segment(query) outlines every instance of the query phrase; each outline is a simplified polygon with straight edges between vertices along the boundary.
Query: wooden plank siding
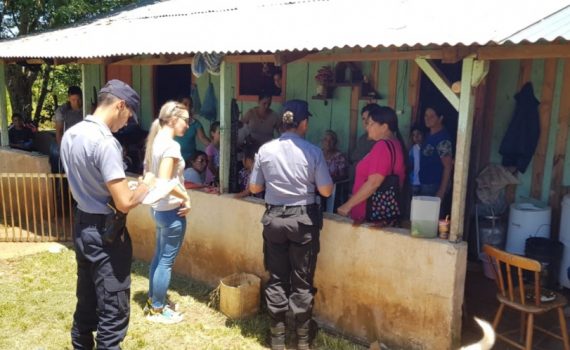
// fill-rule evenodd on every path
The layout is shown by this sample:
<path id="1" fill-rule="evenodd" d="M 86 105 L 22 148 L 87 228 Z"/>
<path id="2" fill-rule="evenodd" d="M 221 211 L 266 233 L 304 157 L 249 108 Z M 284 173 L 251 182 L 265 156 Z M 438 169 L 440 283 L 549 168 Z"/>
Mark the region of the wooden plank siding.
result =
<path id="1" fill-rule="evenodd" d="M 398 75 L 398 61 L 394 60 L 389 62 L 389 70 L 388 91 L 389 89 L 388 98 L 388 106 L 389 106 L 395 109 L 397 108 L 396 104 L 397 98 Z"/>
<path id="2" fill-rule="evenodd" d="M 545 168 L 551 117 L 557 66 L 557 59 L 549 59 L 545 61 L 544 70 L 544 79 L 542 87 L 541 103 L 539 111 L 540 115 L 540 135 L 533 161 L 531 191 L 530 196 L 538 200 L 542 199 L 542 192 L 544 172 Z"/>
<path id="3" fill-rule="evenodd" d="M 411 125 L 417 125 L 421 118 L 418 112 L 419 104 L 419 95 L 421 83 L 421 72 L 419 66 L 413 61 L 409 61 L 410 72 L 408 82 L 408 103 L 410 107 L 411 111 Z"/>
<path id="4" fill-rule="evenodd" d="M 561 96 L 560 107 L 558 117 L 558 126 L 556 136 L 555 150 L 554 151 L 550 201 L 550 205 L 552 209 L 552 222 L 558 223 L 560 216 L 560 205 L 564 166 L 566 155 L 566 148 L 568 137 L 568 130 L 570 118 L 570 98 L 563 98 L 570 95 L 570 59 L 564 59 L 563 82 L 561 92 Z M 558 233 L 558 225 L 553 225 L 551 235 L 552 238 L 557 239 Z"/>
<path id="5" fill-rule="evenodd" d="M 481 135 L 482 141 L 480 151 L 478 167 L 478 172 L 484 169 L 483 168 L 489 164 L 492 150 L 493 128 L 494 120 L 496 116 L 495 113 L 495 107 L 497 92 L 497 88 L 499 77 L 499 64 L 491 61 L 489 73 L 485 82 L 485 94 L 482 127 L 483 131 Z"/>

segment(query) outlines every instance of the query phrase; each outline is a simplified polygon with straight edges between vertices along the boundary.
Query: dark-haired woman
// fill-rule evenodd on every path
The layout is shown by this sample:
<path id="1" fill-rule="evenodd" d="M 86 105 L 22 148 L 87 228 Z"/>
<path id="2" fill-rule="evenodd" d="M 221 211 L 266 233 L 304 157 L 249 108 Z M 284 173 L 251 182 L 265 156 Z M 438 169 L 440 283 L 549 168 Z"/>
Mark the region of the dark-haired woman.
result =
<path id="1" fill-rule="evenodd" d="M 420 177 L 421 187 L 420 194 L 426 196 L 435 196 L 443 199 L 450 186 L 453 166 L 453 148 L 451 138 L 443 123 L 444 118 L 433 106 L 426 109 L 424 116 L 425 125 L 430 131 L 422 146 L 421 152 L 419 177 Z"/>
<path id="2" fill-rule="evenodd" d="M 398 175 L 400 189 L 403 185 L 405 178 L 405 165 L 403 143 L 399 134 L 398 123 L 395 111 L 389 107 L 378 107 L 370 111 L 366 129 L 369 139 L 376 141 L 372 149 L 356 166 L 356 172 L 352 195 L 348 201 L 338 208 L 338 213 L 345 216 L 349 216 L 356 221 L 363 221 L 367 219 L 366 202 L 382 184 L 389 175 Z M 394 208 L 397 213 L 391 222 L 383 223 L 389 226 L 396 224 L 399 217 L 399 208 Z"/>
<path id="3" fill-rule="evenodd" d="M 241 120 L 245 124 L 248 126 L 251 137 L 261 145 L 273 139 L 275 131 L 278 131 L 280 126 L 280 121 L 278 115 L 270 108 L 272 100 L 271 94 L 260 94 L 258 100 L 258 106 L 248 110 Z"/>

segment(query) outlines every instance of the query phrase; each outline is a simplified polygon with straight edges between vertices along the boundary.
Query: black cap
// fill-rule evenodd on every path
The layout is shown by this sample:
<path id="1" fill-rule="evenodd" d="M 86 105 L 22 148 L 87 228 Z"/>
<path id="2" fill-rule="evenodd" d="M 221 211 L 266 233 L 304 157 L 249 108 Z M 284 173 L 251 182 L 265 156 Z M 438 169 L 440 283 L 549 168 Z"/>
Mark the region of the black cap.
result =
<path id="1" fill-rule="evenodd" d="M 283 105 L 283 109 L 282 122 L 285 124 L 299 123 L 306 119 L 310 116 L 312 116 L 308 109 L 308 102 L 301 100 L 289 100 Z"/>
<path id="2" fill-rule="evenodd" d="M 137 92 L 131 87 L 127 84 L 120 80 L 114 79 L 109 81 L 99 92 L 99 94 L 107 93 L 112 95 L 122 100 L 124 100 L 128 107 L 132 110 L 133 114 L 133 118 L 138 121 L 137 114 L 139 110 L 140 104 L 140 98 Z"/>

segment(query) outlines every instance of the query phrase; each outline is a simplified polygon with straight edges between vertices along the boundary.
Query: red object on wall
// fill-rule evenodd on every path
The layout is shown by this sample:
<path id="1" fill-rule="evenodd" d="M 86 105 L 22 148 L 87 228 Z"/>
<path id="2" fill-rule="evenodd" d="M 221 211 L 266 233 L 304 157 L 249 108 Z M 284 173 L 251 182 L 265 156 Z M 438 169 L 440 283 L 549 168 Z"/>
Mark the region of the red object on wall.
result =
<path id="1" fill-rule="evenodd" d="M 132 71 L 131 66 L 127 65 L 106 65 L 106 81 L 113 79 L 118 79 L 132 86 Z"/>

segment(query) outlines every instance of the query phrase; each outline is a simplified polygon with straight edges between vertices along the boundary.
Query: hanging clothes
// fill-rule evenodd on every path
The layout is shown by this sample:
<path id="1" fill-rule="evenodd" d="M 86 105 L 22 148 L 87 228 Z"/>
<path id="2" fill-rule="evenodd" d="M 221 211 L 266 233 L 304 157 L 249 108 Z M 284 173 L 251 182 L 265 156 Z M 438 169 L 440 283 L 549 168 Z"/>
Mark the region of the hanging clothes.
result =
<path id="1" fill-rule="evenodd" d="M 208 86 L 200 111 L 200 115 L 205 118 L 211 121 L 215 121 L 217 118 L 217 100 L 215 94 L 215 90 L 210 78 Z"/>
<path id="2" fill-rule="evenodd" d="M 538 107 L 540 103 L 536 98 L 534 94 L 533 87 L 531 82 L 527 82 L 515 96 L 516 104 L 514 113 L 507 130 L 502 140 L 499 152 L 503 157 L 502 161 L 502 165 L 506 167 L 514 167 L 521 173 L 525 172 L 531 160 L 537 146 L 540 133 L 539 111 Z"/>

